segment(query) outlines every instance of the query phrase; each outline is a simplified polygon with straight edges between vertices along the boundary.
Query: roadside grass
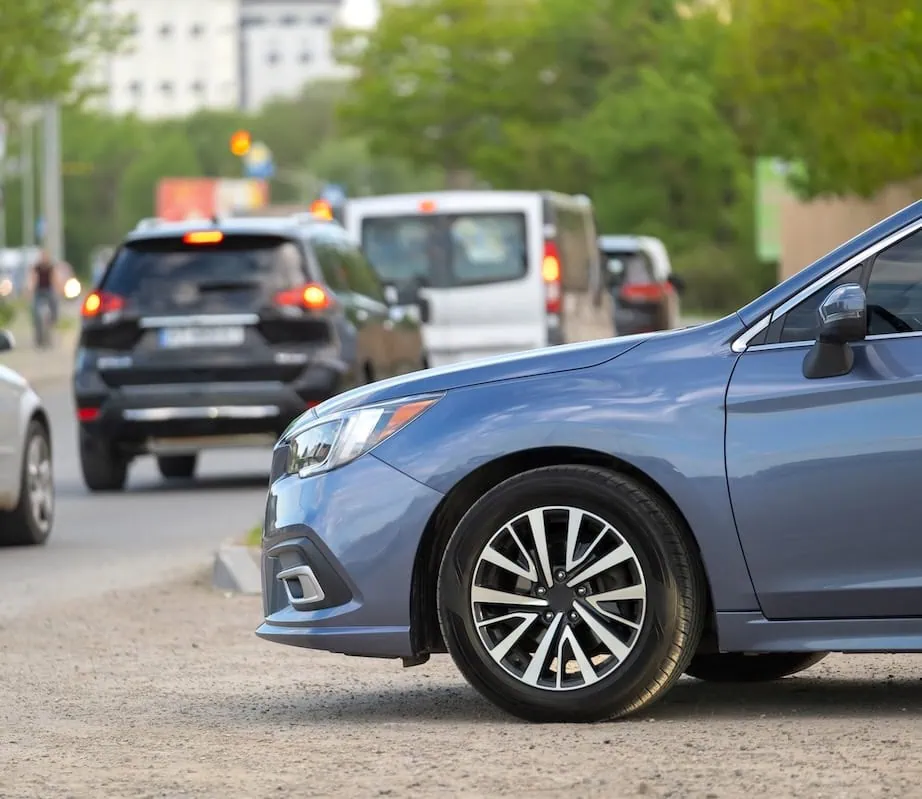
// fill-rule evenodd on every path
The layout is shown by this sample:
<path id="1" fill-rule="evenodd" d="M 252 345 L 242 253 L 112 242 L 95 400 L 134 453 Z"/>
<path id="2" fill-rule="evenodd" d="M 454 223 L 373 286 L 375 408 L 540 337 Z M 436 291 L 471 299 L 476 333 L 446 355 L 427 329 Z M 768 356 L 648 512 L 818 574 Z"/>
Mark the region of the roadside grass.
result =
<path id="1" fill-rule="evenodd" d="M 249 529 L 244 538 L 244 545 L 252 547 L 259 547 L 261 544 L 262 528 L 262 524 L 257 524 Z"/>

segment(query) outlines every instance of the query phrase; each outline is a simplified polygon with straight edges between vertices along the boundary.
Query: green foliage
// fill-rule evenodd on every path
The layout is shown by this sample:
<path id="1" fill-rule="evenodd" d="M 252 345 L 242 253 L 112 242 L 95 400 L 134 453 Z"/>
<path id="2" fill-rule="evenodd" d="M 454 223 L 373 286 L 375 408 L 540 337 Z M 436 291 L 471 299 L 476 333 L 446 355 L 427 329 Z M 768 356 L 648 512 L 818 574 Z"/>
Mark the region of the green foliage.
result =
<path id="1" fill-rule="evenodd" d="M 245 546 L 254 547 L 258 547 L 261 545 L 262 533 L 262 524 L 260 523 L 250 528 L 245 535 L 243 542 Z"/>
<path id="2" fill-rule="evenodd" d="M 109 9 L 97 7 L 89 0 L 0 0 L 0 106 L 32 103 L 69 94 L 75 87 L 76 81 L 100 54 L 114 51 L 124 40 L 129 20 L 113 15 Z"/>
<path id="3" fill-rule="evenodd" d="M 83 279 L 89 275 L 91 253 L 99 246 L 114 245 L 139 219 L 155 214 L 155 188 L 160 178 L 177 176 L 228 178 L 242 177 L 242 162 L 229 151 L 228 140 L 234 131 L 243 127 L 270 147 L 280 172 L 313 173 L 319 179 L 343 183 L 350 194 L 421 190 L 442 187 L 444 178 L 438 169 L 419 169 L 396 157 L 373 158 L 364 139 L 340 137 L 336 130 L 335 105 L 345 90 L 340 84 L 319 84 L 308 86 L 300 97 L 267 105 L 261 113 L 203 111 L 184 119 L 146 122 L 131 116 L 117 117 L 72 107 L 65 108 L 62 117 L 62 135 L 65 256 Z M 19 180 L 6 182 L 7 240 L 12 247 L 20 245 L 22 202 Z M 304 201 L 303 188 L 278 179 L 270 185 L 272 202 Z M 15 158 L 22 148 L 15 127 L 10 142 L 10 156 Z"/>
<path id="4" fill-rule="evenodd" d="M 602 233 L 642 233 L 663 238 L 678 268 L 709 287 L 688 299 L 702 310 L 720 310 L 749 299 L 774 281 L 755 265 L 753 250 L 753 193 L 750 156 L 738 131 L 737 109 L 725 100 L 721 80 L 730 34 L 712 7 L 697 8 L 695 14 L 682 16 L 672 0 L 530 0 L 516 4 L 487 0 L 425 0 L 408 4 L 384 4 L 379 24 L 362 51 L 354 47 L 358 33 L 344 33 L 339 42 L 359 73 L 340 113 L 347 129 L 368 137 L 375 153 L 398 154 L 416 164 L 470 170 L 496 188 L 552 189 L 591 196 Z"/>
<path id="5" fill-rule="evenodd" d="M 728 90 L 746 111 L 741 126 L 752 146 L 770 154 L 804 161 L 808 175 L 806 190 L 809 195 L 858 193 L 867 196 L 891 182 L 920 176 L 922 169 L 922 8 L 916 0 L 812 0 L 806 3 L 789 0 L 732 0 L 731 40 L 722 71 Z"/>

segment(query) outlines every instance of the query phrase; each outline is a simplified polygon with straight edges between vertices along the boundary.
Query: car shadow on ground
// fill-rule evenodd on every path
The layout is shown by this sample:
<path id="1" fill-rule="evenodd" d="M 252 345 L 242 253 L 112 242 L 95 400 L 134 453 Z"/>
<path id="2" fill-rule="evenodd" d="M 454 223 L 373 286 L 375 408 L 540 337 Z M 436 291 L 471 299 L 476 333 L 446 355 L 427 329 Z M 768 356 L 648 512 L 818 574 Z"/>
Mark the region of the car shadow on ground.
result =
<path id="1" fill-rule="evenodd" d="M 843 680 L 832 677 L 811 678 L 800 677 L 762 684 L 712 684 L 684 678 L 659 703 L 632 718 L 687 722 L 719 719 L 743 721 L 769 717 L 777 719 L 883 718 L 895 716 L 922 717 L 922 680 L 891 680 L 884 673 L 879 680 Z M 263 695 L 228 697 L 228 702 L 250 707 L 251 721 L 272 725 L 298 723 L 374 723 L 407 721 L 516 722 L 514 718 L 491 706 L 465 684 L 435 684 L 424 688 L 342 691 L 325 691 L 317 684 L 303 687 L 303 696 L 287 692 L 276 700 Z M 227 707 L 227 716 L 238 717 L 239 708 Z"/>

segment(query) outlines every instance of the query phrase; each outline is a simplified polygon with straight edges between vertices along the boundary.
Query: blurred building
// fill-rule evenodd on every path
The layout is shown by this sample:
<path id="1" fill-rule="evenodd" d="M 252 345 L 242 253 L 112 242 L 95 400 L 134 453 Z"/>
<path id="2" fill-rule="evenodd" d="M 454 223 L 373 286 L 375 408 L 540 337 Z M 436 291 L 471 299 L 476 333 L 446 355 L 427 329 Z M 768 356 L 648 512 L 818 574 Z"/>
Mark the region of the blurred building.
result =
<path id="1" fill-rule="evenodd" d="M 786 197 L 780 206 L 780 245 L 779 280 L 783 280 L 799 271 L 838 246 L 885 218 L 918 200 L 922 189 L 922 181 L 910 181 L 890 185 L 871 198 L 846 197 L 842 198 L 819 198 L 805 203 L 792 196 Z"/>
<path id="2" fill-rule="evenodd" d="M 345 0 L 241 0 L 240 19 L 240 70 L 239 75 L 241 106 L 247 110 L 256 110 L 270 99 L 291 97 L 298 94 L 306 83 L 319 80 L 343 78 L 348 72 L 333 59 L 332 33 L 340 19 Z"/>
<path id="3" fill-rule="evenodd" d="M 120 53 L 103 59 L 89 79 L 105 88 L 104 95 L 94 101 L 97 106 L 112 113 L 120 114 L 133 112 L 144 118 L 182 116 L 204 108 L 225 109 L 238 107 L 240 98 L 240 0 L 96 0 L 114 15 L 134 18 L 134 33 Z"/>

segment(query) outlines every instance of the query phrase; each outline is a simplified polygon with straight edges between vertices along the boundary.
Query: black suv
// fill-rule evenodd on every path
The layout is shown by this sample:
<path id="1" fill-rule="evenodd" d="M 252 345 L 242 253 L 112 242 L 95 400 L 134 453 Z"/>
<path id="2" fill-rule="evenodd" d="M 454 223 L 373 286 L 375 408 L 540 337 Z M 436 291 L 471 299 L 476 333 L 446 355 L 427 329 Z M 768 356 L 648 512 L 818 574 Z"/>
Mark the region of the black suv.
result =
<path id="1" fill-rule="evenodd" d="M 82 325 L 73 383 L 79 426 L 79 448 L 85 484 L 93 491 L 122 490 L 131 459 L 142 454 L 155 454 L 163 477 L 192 477 L 199 450 L 224 446 L 271 445 L 289 423 L 308 408 L 349 387 L 426 366 L 418 320 L 390 304 L 394 288 L 382 286 L 361 252 L 338 223 L 299 216 L 284 218 L 231 218 L 204 223 L 165 223 L 145 219 L 120 245 L 82 309 Z"/>

